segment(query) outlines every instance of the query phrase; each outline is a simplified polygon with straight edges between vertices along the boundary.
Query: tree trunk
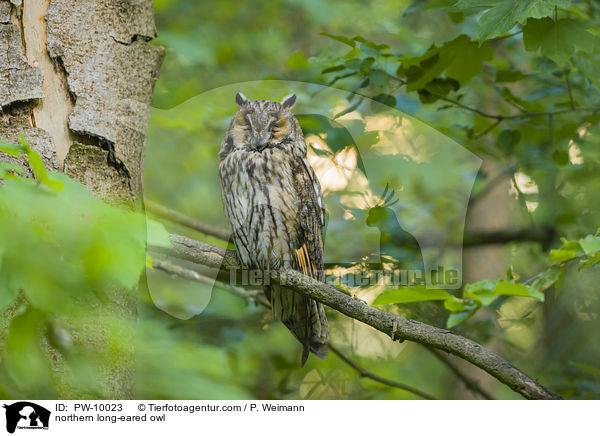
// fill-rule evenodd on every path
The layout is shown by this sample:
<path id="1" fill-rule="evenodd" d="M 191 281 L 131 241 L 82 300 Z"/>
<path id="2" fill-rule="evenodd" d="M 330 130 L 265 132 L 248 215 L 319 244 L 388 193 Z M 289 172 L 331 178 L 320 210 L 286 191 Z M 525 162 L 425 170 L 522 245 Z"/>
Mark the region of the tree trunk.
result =
<path id="1" fill-rule="evenodd" d="M 84 185 L 98 197 L 112 203 L 126 204 L 133 209 L 141 206 L 145 143 L 153 86 L 157 78 L 163 50 L 148 43 L 155 35 L 152 0 L 0 0 L 0 140 L 17 143 L 21 134 L 42 157 L 48 170 L 63 171 Z M 121 344 L 126 337 L 125 346 L 112 351 L 110 358 L 96 377 L 101 383 L 101 396 L 107 398 L 129 398 L 133 396 L 134 374 L 133 331 L 118 332 Z M 68 329 L 76 345 L 93 346 L 97 341 L 110 342 L 110 336 L 118 333 L 92 320 L 88 325 L 70 325 L 66 319 Z M 98 310 L 122 315 L 132 327 L 136 309 L 135 294 L 115 290 L 114 298 Z M 64 372 L 64 363 L 59 353 L 46 346 L 61 398 L 73 398 L 89 396 L 87 392 L 61 382 L 60 374 Z M 18 307 L 14 305 L 0 319 L 0 362 L 3 354 L 5 337 L 10 319 Z M 8 156 L 0 154 L 0 160 L 11 160 Z"/>

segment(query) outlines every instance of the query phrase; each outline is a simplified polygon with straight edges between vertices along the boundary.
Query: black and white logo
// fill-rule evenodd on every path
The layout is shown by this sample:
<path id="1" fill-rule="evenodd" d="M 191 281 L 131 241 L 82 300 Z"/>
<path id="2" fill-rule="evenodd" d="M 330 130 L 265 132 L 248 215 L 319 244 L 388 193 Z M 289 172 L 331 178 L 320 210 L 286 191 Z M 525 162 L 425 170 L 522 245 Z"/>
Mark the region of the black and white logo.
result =
<path id="1" fill-rule="evenodd" d="M 22 401 L 7 405 L 2 405 L 6 410 L 6 428 L 9 433 L 14 433 L 16 429 L 48 429 L 49 421 L 51 412 L 43 407 L 31 402 Z"/>

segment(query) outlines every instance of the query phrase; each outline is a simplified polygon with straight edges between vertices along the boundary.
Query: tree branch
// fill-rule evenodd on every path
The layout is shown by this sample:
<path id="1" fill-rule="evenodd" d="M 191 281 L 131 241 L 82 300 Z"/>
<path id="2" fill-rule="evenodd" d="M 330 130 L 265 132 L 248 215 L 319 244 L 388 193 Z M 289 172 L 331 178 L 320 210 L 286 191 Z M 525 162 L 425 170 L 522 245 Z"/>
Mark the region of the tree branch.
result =
<path id="1" fill-rule="evenodd" d="M 145 200 L 145 208 L 151 213 L 164 218 L 181 225 L 195 230 L 206 235 L 212 236 L 225 241 L 229 241 L 229 233 L 220 227 L 208 224 L 194 219 L 188 216 L 149 200 Z"/>
<path id="2" fill-rule="evenodd" d="M 152 259 L 152 267 L 155 269 L 160 270 L 168 274 L 178 276 L 190 280 L 195 281 L 213 286 L 215 285 L 224 289 L 234 295 L 242 298 L 249 302 L 254 302 L 270 308 L 270 304 L 264 295 L 262 291 L 258 292 L 253 292 L 234 285 L 231 285 L 223 282 L 203 275 L 193 270 L 176 265 L 170 262 L 158 259 Z"/>
<path id="3" fill-rule="evenodd" d="M 462 245 L 466 247 L 483 245 L 504 244 L 515 241 L 528 242 L 538 242 L 542 244 L 546 244 L 552 241 L 556 236 L 555 229 L 551 227 L 537 228 L 533 227 L 531 228 L 513 229 L 479 232 L 472 232 L 465 235 Z"/>
<path id="4" fill-rule="evenodd" d="M 153 268 L 160 270 L 169 274 L 185 278 L 190 280 L 208 284 L 216 285 L 236 296 L 243 298 L 247 301 L 251 301 L 264 307 L 270 310 L 272 309 L 271 303 L 266 298 L 262 292 L 251 292 L 240 287 L 222 282 L 203 275 L 193 270 L 179 266 L 167 261 L 156 259 L 152 259 L 152 264 Z M 349 358 L 330 342 L 328 345 L 333 352 L 339 356 L 341 360 L 353 368 L 363 377 L 369 378 L 377 382 L 396 388 L 404 390 L 426 399 L 437 399 L 432 396 L 408 385 L 381 377 L 361 367 Z"/>
<path id="5" fill-rule="evenodd" d="M 396 340 L 407 340 L 431 346 L 458 356 L 474 364 L 528 399 L 557 399 L 562 398 L 525 374 L 508 362 L 475 342 L 455 334 L 449 330 L 441 329 L 374 308 L 339 291 L 326 283 L 319 282 L 294 270 L 272 271 L 268 278 L 304 295 L 320 302 L 352 318 L 371 326 Z M 214 268 L 239 269 L 234 252 L 181 236 L 171 234 L 170 239 L 172 246 L 171 254 L 193 262 Z"/>
<path id="6" fill-rule="evenodd" d="M 439 360 L 444 364 L 462 381 L 466 388 L 480 395 L 484 398 L 488 400 L 493 400 L 494 398 L 480 387 L 478 382 L 471 379 L 462 373 L 444 354 L 437 350 L 431 347 L 427 346 L 425 347 Z"/>
<path id="7" fill-rule="evenodd" d="M 545 229 L 526 228 L 514 230 L 510 229 L 485 232 L 478 232 L 468 233 L 464 235 L 464 241 L 455 243 L 465 246 L 488 245 L 505 243 L 515 241 L 526 241 L 546 243 L 551 241 L 555 237 L 554 229 Z M 218 238 L 226 242 L 229 242 L 229 233 L 223 228 L 205 223 L 195 219 L 162 205 L 146 200 L 145 204 L 148 211 L 156 215 L 173 222 L 200 232 L 200 233 Z M 485 193 L 481 193 L 477 197 L 473 197 L 474 202 Z"/>
<path id="8" fill-rule="evenodd" d="M 499 122 L 510 119 L 515 119 L 532 118 L 544 116 L 552 116 L 572 112 L 600 111 L 600 106 L 577 107 L 572 104 L 570 108 L 563 109 L 555 111 L 539 112 L 524 112 L 519 114 L 509 115 L 492 114 L 473 107 L 468 106 L 458 101 L 442 95 L 427 90 L 428 93 L 440 99 L 463 109 L 480 115 L 484 117 L 497 120 Z M 406 85 L 406 80 L 400 77 L 394 75 L 388 74 L 390 78 L 397 81 L 403 85 Z M 498 124 L 494 124 L 492 128 L 496 126 Z M 511 37 L 515 35 L 507 35 Z"/>
<path id="9" fill-rule="evenodd" d="M 511 119 L 517 119 L 534 118 L 538 117 L 559 115 L 571 112 L 583 112 L 592 111 L 590 112 L 600 111 L 600 106 L 576 107 L 558 110 L 557 111 L 537 112 L 526 112 L 518 114 L 510 115 L 491 114 L 463 104 L 456 100 L 428 91 L 428 92 L 441 100 L 445 101 L 466 110 L 480 115 L 484 117 L 501 121 Z"/>
<path id="10" fill-rule="evenodd" d="M 328 345 L 330 350 L 335 354 L 343 361 L 359 373 L 360 376 L 371 379 L 382 384 L 407 391 L 423 398 L 431 400 L 435 400 L 436 398 L 428 394 L 410 386 L 388 379 L 379 376 L 365 369 L 352 360 L 333 344 L 329 343 Z"/>

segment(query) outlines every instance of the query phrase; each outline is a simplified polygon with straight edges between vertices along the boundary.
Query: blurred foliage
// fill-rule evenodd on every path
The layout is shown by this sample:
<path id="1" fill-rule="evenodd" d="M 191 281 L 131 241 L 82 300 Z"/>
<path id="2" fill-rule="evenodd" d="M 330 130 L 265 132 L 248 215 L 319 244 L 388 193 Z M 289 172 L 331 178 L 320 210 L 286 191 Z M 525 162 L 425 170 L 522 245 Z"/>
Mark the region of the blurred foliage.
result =
<path id="1" fill-rule="evenodd" d="M 407 124 L 401 126 L 405 136 L 381 143 L 390 125 L 375 130 L 372 123 L 384 112 L 374 101 L 405 113 L 412 127 L 419 119 L 451 138 L 489 163 L 474 180 L 472 198 L 484 197 L 499 178 L 511 185 L 506 207 L 510 207 L 511 229 L 551 229 L 550 236 L 541 242 L 517 241 L 506 243 L 497 263 L 507 273 L 464 284 L 459 291 L 417 287 L 393 289 L 352 284 L 350 273 L 376 265 L 349 254 L 342 286 L 366 301 L 404 315 L 454 329 L 487 345 L 491 340 L 502 355 L 568 397 L 598 398 L 593 371 L 600 359 L 598 336 L 600 299 L 593 285 L 597 272 L 596 232 L 600 222 L 597 208 L 600 155 L 597 146 L 600 97 L 598 27 L 600 8 L 595 1 L 545 0 L 526 2 L 462 0 L 349 2 L 317 1 L 254 2 L 250 5 L 225 2 L 191 2 L 172 0 L 155 2 L 159 44 L 166 46 L 169 54 L 157 85 L 150 128 L 145 186 L 147 197 L 205 221 L 222 225 L 218 184 L 215 180 L 219 142 L 235 107 L 232 96 L 239 89 L 252 98 L 278 99 L 290 92 L 298 93 L 296 112 L 307 138 L 312 163 L 321 179 L 325 167 L 343 182 L 340 187 L 322 180 L 329 216 L 326 235 L 326 255 L 332 261 L 340 258 L 338 251 L 361 246 L 365 253 L 380 249 L 378 265 L 393 269 L 400 235 L 405 228 L 418 238 L 426 262 L 437 258 L 422 245 L 437 247 L 445 237 L 449 243 L 462 237 L 462 226 L 456 232 L 446 217 L 460 215 L 459 210 L 434 213 L 462 203 L 461 197 L 438 194 L 449 185 L 457 192 L 456 178 L 468 177 L 469 171 L 455 169 L 455 162 L 439 167 L 435 160 L 375 161 L 383 176 L 369 168 L 369 152 L 385 153 L 399 142 L 413 145 L 407 156 L 438 139 L 415 140 L 426 128 L 407 133 Z M 218 347 L 232 350 L 237 360 L 253 360 L 260 352 L 266 369 L 255 368 L 248 378 L 286 380 L 292 397 L 302 397 L 305 389 L 299 380 L 313 381 L 331 378 L 341 380 L 335 398 L 404 398 L 405 393 L 354 379 L 354 374 L 333 355 L 326 362 L 310 361 L 306 369 L 294 367 L 297 350 L 283 334 L 281 343 L 272 343 L 253 325 L 238 332 L 236 339 L 220 336 Z M 456 395 L 465 388 L 416 345 L 403 346 L 401 352 L 365 328 L 346 321 L 330 311 L 333 339 L 346 344 L 369 370 L 401 380 L 411 380 L 422 389 L 441 397 Z M 189 318 L 181 328 L 193 321 L 207 326 L 209 315 L 221 318 L 255 316 L 255 309 L 216 304 L 217 299 L 230 298 L 216 289 L 203 312 L 178 302 L 172 312 Z M 284 344 L 291 347 L 287 366 L 273 371 L 266 356 Z M 381 207 L 390 170 L 404 175 L 390 186 L 399 202 L 394 209 Z M 165 287 L 175 290 L 184 283 L 153 279 L 157 304 L 167 304 Z M 493 382 L 486 382 L 497 398 L 514 398 L 513 394 Z M 211 343 L 216 332 L 196 330 L 197 343 Z M 169 223 L 170 229 L 199 239 L 203 236 Z M 324 92 L 308 83 L 327 85 L 349 93 Z M 284 392 L 272 387 L 264 397 L 280 398 Z M 264 337 L 257 349 L 238 347 Z M 317 388 L 312 397 L 331 398 Z M 444 379 L 433 382 L 431 375 L 442 372 Z M 370 186 L 361 181 L 360 171 L 369 178 Z M 269 331 L 280 327 L 264 320 Z M 274 78 L 286 82 L 251 82 Z"/>
<path id="2" fill-rule="evenodd" d="M 379 0 L 372 2 L 321 0 L 266 2 L 154 0 L 159 44 L 167 47 L 167 56 L 156 88 L 146 154 L 145 197 L 209 223 L 224 226 L 217 177 L 219 143 L 235 108 L 233 96 L 239 89 L 251 98 L 279 99 L 292 91 L 299 95 L 295 111 L 306 134 L 311 162 L 323 183 L 329 216 L 325 240 L 330 273 L 342 274 L 342 288 L 367 302 L 415 319 L 450 328 L 489 347 L 566 398 L 600 398 L 600 298 L 597 287 L 600 252 L 599 217 L 600 125 L 600 6 L 595 0 L 539 0 L 532 2 L 461 0 Z M 21 307 L 9 324 L 0 322 L 7 345 L 0 367 L 0 397 L 35 398 L 58 396 L 47 356 L 48 347 L 61 351 L 67 364 L 69 381 L 95 397 L 103 396 L 94 374 L 119 341 L 92 347 L 71 337 L 63 319 L 75 324 L 98 319 L 118 337 L 132 326 L 111 312 L 94 309 L 116 289 L 134 289 L 146 261 L 146 222 L 140 215 L 101 203 L 65 175 L 45 172 L 38 156 L 24 142 L 19 146 L 0 144 L 1 152 L 26 156 L 36 179 L 26 179 L 24 168 L 4 162 L 0 165 L 0 307 Z M 362 378 L 333 354 L 324 362 L 311 357 L 305 367 L 299 368 L 300 345 L 264 309 L 215 287 L 173 277 L 147 267 L 139 289 L 139 319 L 136 330 L 137 377 L 136 394 L 138 398 L 315 398 L 392 399 L 415 398 L 412 394 Z M 409 232 L 419 242 L 425 263 L 460 266 L 463 224 L 471 190 L 473 203 L 486 196 L 500 177 L 506 184 L 508 202 L 488 207 L 510 211 L 510 229 L 552 229 L 545 241 L 505 241 L 494 260 L 505 273 L 482 277 L 451 290 L 352 283 L 353 272 L 397 268 Z M 372 373 L 412 385 L 439 398 L 468 397 L 468 392 L 452 373 L 419 344 L 391 343 L 387 337 L 329 310 L 332 340 Z M 512 399 L 518 395 L 485 375 L 482 384 L 495 398 Z M 166 222 L 168 230 L 224 247 L 227 243 Z M 163 226 L 150 220 L 148 236 L 154 245 L 166 243 Z M 487 164 L 476 176 L 479 161 L 472 152 Z"/>
<path id="3" fill-rule="evenodd" d="M 47 173 L 40 157 L 23 139 L 20 147 L 0 142 L 0 151 L 16 157 L 25 155 L 36 179 L 19 176 L 26 171 L 17 164 L 4 167 L 1 174 L 0 197 L 0 307 L 4 312 L 9 306 L 16 310 L 6 333 L 6 348 L 1 367 L 3 378 L 10 378 L 11 384 L 0 387 L 2 396 L 28 398 L 56 396 L 55 382 L 45 350 L 49 346 L 63 351 L 68 371 L 67 381 L 74 385 L 86 384 L 87 391 L 100 395 L 89 372 L 95 364 L 92 356 L 101 357 L 101 351 L 90 344 L 86 347 L 74 347 L 72 335 L 64 327 L 64 320 L 69 319 L 76 325 L 98 317 L 110 328 L 118 328 L 119 318 L 112 319 L 96 309 L 101 302 L 110 298 L 115 288 L 133 289 L 137 284 L 144 265 L 146 236 L 143 216 L 108 205 L 97 199 L 85 188 L 62 173 Z"/>

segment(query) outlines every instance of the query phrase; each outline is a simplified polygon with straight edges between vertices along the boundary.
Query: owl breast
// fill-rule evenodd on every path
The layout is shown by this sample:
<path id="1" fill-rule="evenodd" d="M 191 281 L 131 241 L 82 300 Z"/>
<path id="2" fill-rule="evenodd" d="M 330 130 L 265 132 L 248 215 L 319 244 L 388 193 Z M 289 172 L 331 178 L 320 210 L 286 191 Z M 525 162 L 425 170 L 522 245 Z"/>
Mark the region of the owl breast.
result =
<path id="1" fill-rule="evenodd" d="M 264 269 L 290 268 L 292 264 L 291 254 L 298 246 L 298 224 L 299 198 L 293 183 L 294 179 L 288 154 L 277 149 L 267 149 L 261 153 L 237 150 L 229 154 L 220 164 L 221 183 L 229 198 L 223 200 L 227 217 L 231 223 L 232 234 L 240 262 L 246 267 Z"/>

